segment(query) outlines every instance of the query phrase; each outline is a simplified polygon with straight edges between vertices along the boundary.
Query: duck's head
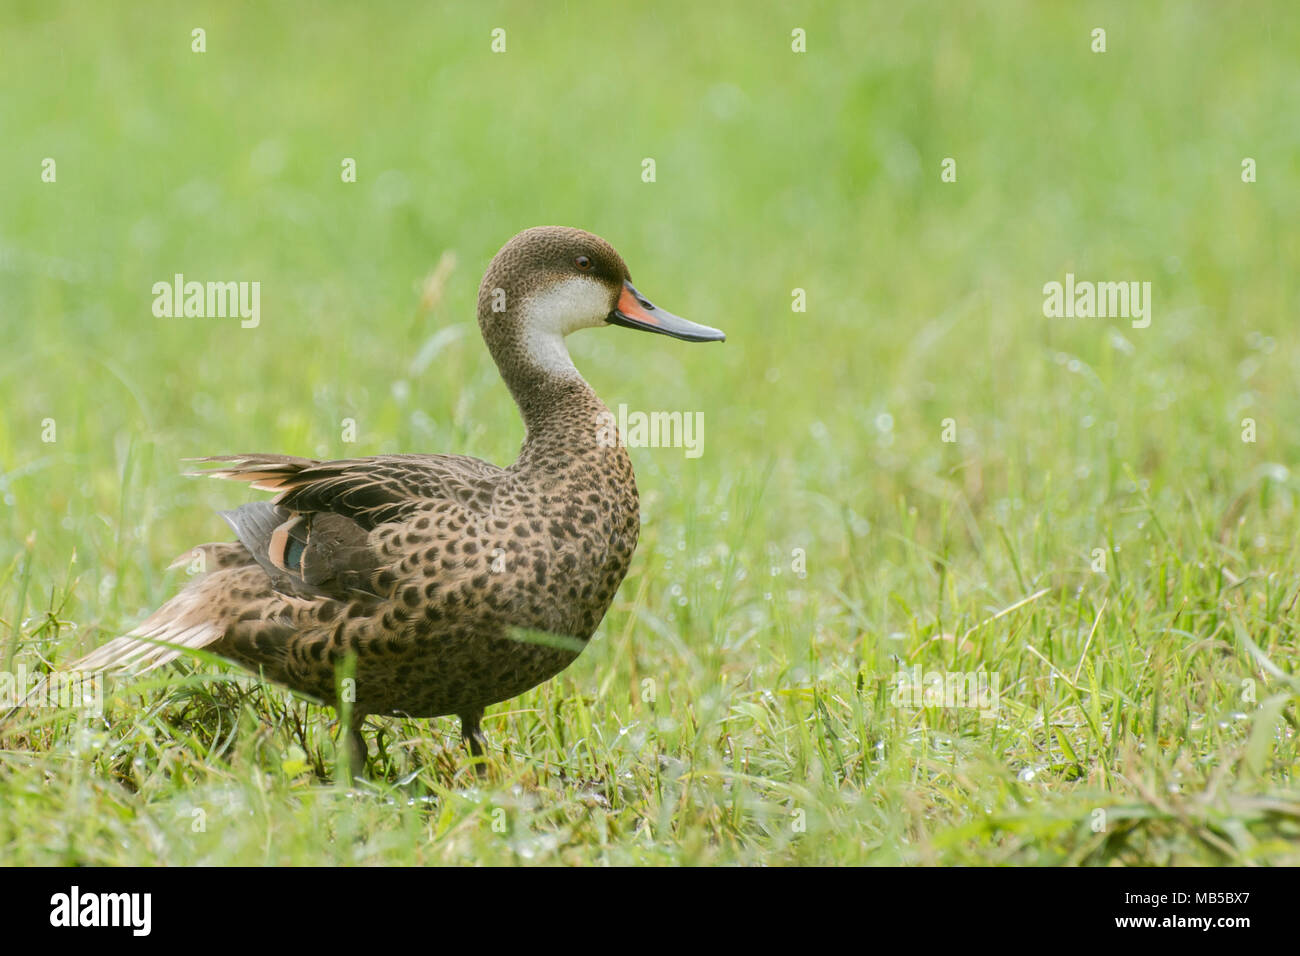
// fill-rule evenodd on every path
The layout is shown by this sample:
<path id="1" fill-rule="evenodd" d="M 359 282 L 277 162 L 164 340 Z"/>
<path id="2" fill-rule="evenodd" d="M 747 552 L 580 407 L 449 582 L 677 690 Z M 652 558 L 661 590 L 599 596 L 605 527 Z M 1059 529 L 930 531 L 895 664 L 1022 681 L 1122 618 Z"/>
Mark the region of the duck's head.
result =
<path id="1" fill-rule="evenodd" d="M 479 290 L 478 318 L 482 334 L 507 381 L 521 373 L 545 376 L 576 374 L 563 339 L 577 329 L 613 325 L 658 333 L 689 341 L 722 341 L 726 337 L 720 330 L 691 322 L 655 306 L 631 284 L 629 269 L 612 245 L 592 233 L 573 228 L 548 226 L 529 228 L 510 239 L 492 259 Z"/>

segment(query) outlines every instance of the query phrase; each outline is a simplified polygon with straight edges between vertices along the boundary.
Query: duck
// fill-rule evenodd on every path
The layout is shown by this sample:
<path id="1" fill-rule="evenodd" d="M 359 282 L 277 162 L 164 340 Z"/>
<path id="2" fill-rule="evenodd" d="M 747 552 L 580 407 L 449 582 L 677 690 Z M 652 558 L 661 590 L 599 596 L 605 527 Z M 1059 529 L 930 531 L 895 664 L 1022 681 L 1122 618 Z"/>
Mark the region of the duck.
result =
<path id="1" fill-rule="evenodd" d="M 634 286 L 626 263 L 609 242 L 586 230 L 542 225 L 517 233 L 491 258 L 478 291 L 477 320 L 483 340 L 524 421 L 525 436 L 516 460 L 506 468 L 459 454 L 391 454 L 332 461 L 269 453 L 203 457 L 189 474 L 245 483 L 275 496 L 220 512 L 237 540 L 199 544 L 172 563 L 197 572 L 185 587 L 129 632 L 69 665 L 79 672 L 152 670 L 202 648 L 349 716 L 344 744 L 355 767 L 368 756 L 361 725 L 370 715 L 421 718 L 459 717 L 462 740 L 473 758 L 484 758 L 487 742 L 481 724 L 486 708 L 518 696 L 563 671 L 590 642 L 629 569 L 640 530 L 639 497 L 632 463 L 621 440 L 610 440 L 610 412 L 573 364 L 565 339 L 578 330 L 614 326 L 696 342 L 725 341 L 725 333 L 658 308 Z"/>

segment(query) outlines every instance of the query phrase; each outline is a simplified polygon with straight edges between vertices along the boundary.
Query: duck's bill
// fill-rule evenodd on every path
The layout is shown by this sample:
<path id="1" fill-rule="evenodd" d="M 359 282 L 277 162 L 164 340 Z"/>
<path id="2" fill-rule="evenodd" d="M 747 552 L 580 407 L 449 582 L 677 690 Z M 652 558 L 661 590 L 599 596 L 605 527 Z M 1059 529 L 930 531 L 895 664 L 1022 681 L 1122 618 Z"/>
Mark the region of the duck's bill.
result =
<path id="1" fill-rule="evenodd" d="M 657 307 L 638 292 L 630 282 L 624 282 L 623 289 L 615 309 L 608 317 L 608 323 L 620 326 L 663 334 L 687 341 L 725 341 L 725 334 L 720 330 L 692 322 Z"/>

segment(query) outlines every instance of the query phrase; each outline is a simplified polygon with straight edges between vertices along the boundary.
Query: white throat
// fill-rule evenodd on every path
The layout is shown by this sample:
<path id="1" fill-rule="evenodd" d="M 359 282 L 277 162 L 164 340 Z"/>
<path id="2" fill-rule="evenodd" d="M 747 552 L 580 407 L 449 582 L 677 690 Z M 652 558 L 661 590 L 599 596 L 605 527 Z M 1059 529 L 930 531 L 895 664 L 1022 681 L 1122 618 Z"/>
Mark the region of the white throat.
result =
<path id="1" fill-rule="evenodd" d="M 530 363 L 549 375 L 576 378 L 578 374 L 564 341 L 565 336 L 579 329 L 604 325 L 609 312 L 609 291 L 604 285 L 593 279 L 574 276 L 566 278 L 549 286 L 543 291 L 528 298 L 522 305 L 523 341 Z"/>

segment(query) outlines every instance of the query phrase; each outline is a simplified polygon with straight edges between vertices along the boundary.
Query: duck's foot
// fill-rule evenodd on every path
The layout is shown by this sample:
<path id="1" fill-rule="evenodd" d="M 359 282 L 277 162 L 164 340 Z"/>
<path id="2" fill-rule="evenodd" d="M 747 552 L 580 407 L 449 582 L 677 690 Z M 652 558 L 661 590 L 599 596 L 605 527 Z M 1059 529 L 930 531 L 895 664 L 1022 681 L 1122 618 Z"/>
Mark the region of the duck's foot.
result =
<path id="1" fill-rule="evenodd" d="M 487 776 L 489 769 L 486 753 L 487 740 L 480 727 L 480 722 L 483 715 L 483 708 L 478 710 L 460 715 L 462 734 L 462 738 L 473 760 L 477 774 L 481 777 Z"/>

